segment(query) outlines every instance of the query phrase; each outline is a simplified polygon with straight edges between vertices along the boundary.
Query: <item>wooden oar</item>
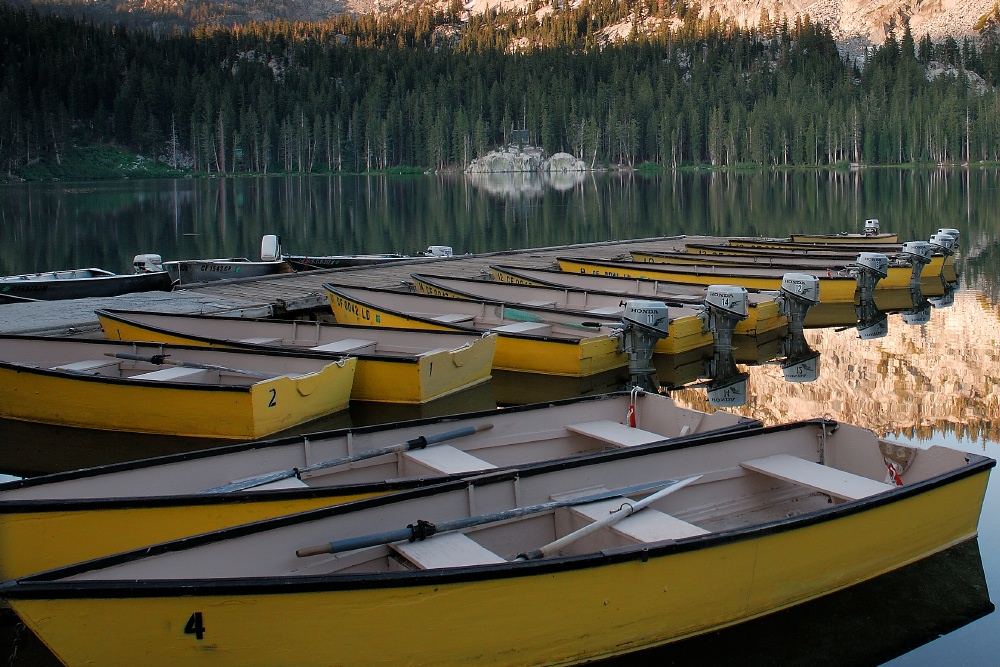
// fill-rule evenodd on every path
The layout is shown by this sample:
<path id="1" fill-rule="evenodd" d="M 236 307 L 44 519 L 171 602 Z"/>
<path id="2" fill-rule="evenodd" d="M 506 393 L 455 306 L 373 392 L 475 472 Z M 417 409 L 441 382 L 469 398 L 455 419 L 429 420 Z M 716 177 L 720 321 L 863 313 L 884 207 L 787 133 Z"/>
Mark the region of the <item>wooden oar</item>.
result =
<path id="1" fill-rule="evenodd" d="M 613 525 L 630 516 L 651 504 L 701 478 L 703 475 L 696 475 L 679 481 L 639 501 L 633 502 L 624 502 L 619 510 L 610 513 L 605 517 L 587 525 L 535 550 L 519 555 L 515 560 L 534 560 L 544 558 L 559 551 L 566 546 L 602 528 Z"/>
<path id="2" fill-rule="evenodd" d="M 406 442 L 319 462 L 302 467 L 258 476 L 201 491 L 200 493 L 219 493 L 243 490 L 272 482 L 294 477 L 298 478 L 304 473 L 354 462 L 389 454 L 422 449 L 428 446 L 485 431 L 493 428 L 493 424 L 487 423 L 472 427 L 465 427 L 435 435 L 417 437 Z"/>
<path id="3" fill-rule="evenodd" d="M 158 354 L 146 356 L 142 355 L 126 353 L 112 353 L 108 352 L 104 355 L 125 360 L 140 361 L 156 365 L 167 365 L 208 370 L 213 370 L 262 378 L 263 379 L 272 379 L 280 376 L 280 374 L 272 374 L 226 367 L 218 365 L 178 361 L 169 359 L 167 354 Z"/>
<path id="4" fill-rule="evenodd" d="M 297 549 L 296 556 L 305 557 L 329 553 L 337 553 L 387 544 L 404 540 L 412 541 L 425 539 L 435 534 L 467 528 L 526 516 L 558 508 L 589 503 L 614 497 L 647 491 L 665 486 L 669 488 L 680 483 L 678 480 L 664 480 L 575 498 L 510 509 L 491 514 L 462 518 L 435 524 L 424 520 L 420 520 L 401 529 L 335 541 L 322 545 Z M 685 485 L 697 478 L 682 481 Z"/>

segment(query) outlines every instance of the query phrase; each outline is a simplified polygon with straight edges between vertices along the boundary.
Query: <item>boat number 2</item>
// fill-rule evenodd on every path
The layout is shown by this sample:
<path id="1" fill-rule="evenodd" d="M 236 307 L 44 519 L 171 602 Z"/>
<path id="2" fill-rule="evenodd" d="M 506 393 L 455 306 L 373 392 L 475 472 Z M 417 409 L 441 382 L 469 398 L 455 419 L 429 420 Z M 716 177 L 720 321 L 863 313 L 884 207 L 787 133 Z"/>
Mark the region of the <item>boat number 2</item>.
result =
<path id="1" fill-rule="evenodd" d="M 268 404 L 268 408 L 276 406 L 276 389 L 272 388 L 268 390 L 270 395 L 270 399 Z"/>
<path id="2" fill-rule="evenodd" d="M 184 628 L 184 634 L 194 634 L 197 640 L 202 640 L 205 632 L 205 628 L 203 622 L 203 617 L 202 612 L 194 612 L 188 620 Z"/>

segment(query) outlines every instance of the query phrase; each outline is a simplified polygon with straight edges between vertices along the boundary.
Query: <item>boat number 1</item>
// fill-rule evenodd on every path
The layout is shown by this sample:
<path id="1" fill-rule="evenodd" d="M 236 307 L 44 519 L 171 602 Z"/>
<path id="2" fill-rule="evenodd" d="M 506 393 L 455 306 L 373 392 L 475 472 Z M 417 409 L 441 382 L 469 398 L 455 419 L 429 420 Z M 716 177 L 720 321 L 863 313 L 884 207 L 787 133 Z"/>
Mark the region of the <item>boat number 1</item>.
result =
<path id="1" fill-rule="evenodd" d="M 276 406 L 276 389 L 272 388 L 268 390 L 270 395 L 270 399 L 268 404 L 268 408 Z"/>
<path id="2" fill-rule="evenodd" d="M 184 628 L 184 634 L 194 634 L 197 640 L 202 640 L 205 632 L 205 628 L 203 624 L 203 619 L 202 612 L 194 612 L 188 620 Z"/>

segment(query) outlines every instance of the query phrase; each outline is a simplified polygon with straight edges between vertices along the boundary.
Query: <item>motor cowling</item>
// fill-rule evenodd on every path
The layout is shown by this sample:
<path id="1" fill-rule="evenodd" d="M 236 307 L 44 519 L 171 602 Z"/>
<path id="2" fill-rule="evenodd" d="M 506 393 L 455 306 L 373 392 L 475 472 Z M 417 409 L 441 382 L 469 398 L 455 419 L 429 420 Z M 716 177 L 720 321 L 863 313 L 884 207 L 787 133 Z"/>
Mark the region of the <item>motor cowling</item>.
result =
<path id="1" fill-rule="evenodd" d="M 929 263 L 932 259 L 934 250 L 931 244 L 925 241 L 910 241 L 903 244 L 901 254 L 910 261 L 914 262 Z"/>
<path id="2" fill-rule="evenodd" d="M 431 257 L 449 257 L 453 256 L 453 248 L 449 246 L 437 245 L 430 245 L 427 249 L 424 254 Z"/>
<path id="3" fill-rule="evenodd" d="M 281 257 L 280 237 L 276 235 L 270 234 L 262 237 L 261 248 L 261 260 L 266 262 L 279 261 Z"/>
<path id="4" fill-rule="evenodd" d="M 625 302 L 622 317 L 622 327 L 618 332 L 620 348 L 627 355 L 631 384 L 652 390 L 656 389 L 652 380 L 655 369 L 652 363 L 652 356 L 658 339 L 667 337 L 669 326 L 669 309 L 663 301 L 643 300 L 629 300 Z"/>
<path id="5" fill-rule="evenodd" d="M 730 285 L 712 285 L 708 287 L 705 303 L 708 307 L 726 316 L 741 320 L 748 318 L 748 292 L 746 288 Z"/>
<path id="6" fill-rule="evenodd" d="M 956 238 L 950 234 L 939 232 L 930 237 L 929 242 L 935 249 L 947 256 L 953 254 L 956 243 Z"/>
<path id="7" fill-rule="evenodd" d="M 941 228 L 937 230 L 937 233 L 942 234 L 946 234 L 952 236 L 955 240 L 956 245 L 960 239 L 960 230 L 953 228 Z"/>
<path id="8" fill-rule="evenodd" d="M 641 300 L 628 300 L 625 304 L 622 319 L 624 323 L 637 328 L 645 333 L 655 336 L 659 339 L 668 336 L 669 312 L 667 305 L 663 301 Z"/>
<path id="9" fill-rule="evenodd" d="M 150 254 L 139 254 L 134 257 L 133 262 L 134 273 L 147 273 L 163 271 L 162 258 L 159 254 Z"/>
<path id="10" fill-rule="evenodd" d="M 780 312 L 787 317 L 790 330 L 801 331 L 804 325 L 804 321 L 809 309 L 820 302 L 820 285 L 818 277 L 809 274 L 797 273 L 787 273 L 782 276 L 780 292 Z"/>
<path id="11" fill-rule="evenodd" d="M 878 219 L 873 218 L 865 220 L 864 225 L 864 234 L 867 236 L 874 236 L 880 234 L 880 224 Z"/>

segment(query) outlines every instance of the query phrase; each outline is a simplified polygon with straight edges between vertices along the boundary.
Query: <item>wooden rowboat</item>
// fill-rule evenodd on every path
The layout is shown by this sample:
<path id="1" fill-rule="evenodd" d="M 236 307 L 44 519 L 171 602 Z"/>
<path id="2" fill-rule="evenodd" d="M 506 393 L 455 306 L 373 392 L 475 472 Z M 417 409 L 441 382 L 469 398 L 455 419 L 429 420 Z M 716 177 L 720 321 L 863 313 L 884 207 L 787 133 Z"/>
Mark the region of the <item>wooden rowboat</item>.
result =
<path id="1" fill-rule="evenodd" d="M 619 324 L 624 313 L 625 301 L 620 296 L 507 284 L 499 282 L 465 279 L 447 276 L 411 273 L 416 293 L 421 294 L 456 299 L 505 303 L 543 311 L 553 310 L 577 313 L 582 321 L 590 320 L 605 321 L 611 326 Z M 693 306 L 674 303 L 669 305 L 668 335 L 657 342 L 655 352 L 662 354 L 678 354 L 713 345 L 713 334 L 708 329 L 708 315 L 704 306 Z M 539 317 L 550 317 L 547 313 Z"/>
<path id="2" fill-rule="evenodd" d="M 831 244 L 898 243 L 898 234 L 894 233 L 861 234 L 857 233 L 819 234 L 795 233 L 789 236 L 789 240 L 794 243 L 824 243 Z"/>
<path id="3" fill-rule="evenodd" d="M 0 336 L 0 418 L 93 429 L 225 439 L 256 439 L 344 409 L 348 404 L 356 363 L 355 358 L 334 359 L 277 352 L 247 351 L 29 336 Z"/>
<path id="4" fill-rule="evenodd" d="M 348 326 L 317 322 L 297 321 L 255 320 L 246 318 L 172 314 L 98 309 L 96 313 L 107 338 L 112 340 L 153 341 L 166 343 L 269 350 L 277 348 L 311 354 L 340 357 L 350 355 L 358 359 L 351 395 L 351 400 L 394 403 L 421 404 L 458 392 L 489 380 L 497 336 L 455 332 Z"/>
<path id="5" fill-rule="evenodd" d="M 0 589 L 22 621 L 67 665 L 311 665 L 563 665 L 587 662 L 698 635 L 797 604 L 889 572 L 975 537 L 993 459 L 936 446 L 925 450 L 880 440 L 868 430 L 817 420 L 628 450 L 506 471 L 259 522 L 113 556 L 7 582 Z"/>
<path id="6" fill-rule="evenodd" d="M 0 485 L 0 581 L 105 555 L 230 526 L 400 490 L 421 487 L 479 471 L 597 453 L 602 451 L 706 433 L 760 427 L 760 422 L 721 411 L 710 414 L 680 407 L 667 397 L 639 392 L 615 394 L 372 427 L 348 429 L 224 447 L 25 479 Z M 255 486 L 232 485 L 237 480 L 257 481 Z M 625 425 L 631 410 L 637 427 Z M 230 486 L 227 491 L 205 492 Z"/>
<path id="7" fill-rule="evenodd" d="M 558 311 L 509 306 L 498 302 L 459 300 L 391 290 L 324 284 L 336 322 L 343 324 L 486 333 L 498 333 L 494 361 L 494 369 L 579 377 L 597 374 L 627 365 L 628 358 L 619 348 L 618 338 L 611 333 L 606 321 Z"/>
<path id="8" fill-rule="evenodd" d="M 109 297 L 138 292 L 155 291 L 171 291 L 173 284 L 171 277 L 164 271 L 136 274 L 116 274 L 99 268 L 83 268 L 77 269 L 44 272 L 0 277 L 0 297 L 9 297 L 6 302 L 73 299 L 93 297 Z"/>
<path id="9" fill-rule="evenodd" d="M 561 271 L 565 272 L 671 281 L 703 286 L 724 283 L 760 290 L 778 290 L 786 270 L 766 267 L 725 267 L 681 265 L 561 257 L 557 259 Z M 802 269 L 795 272 L 815 276 L 819 282 L 821 303 L 853 301 L 858 287 L 857 277 L 852 271 L 840 270 L 816 270 Z M 942 295 L 944 288 L 939 278 L 930 278 L 921 281 L 921 289 L 926 296 Z M 909 275 L 904 279 L 896 277 L 896 282 L 878 281 L 878 289 L 892 288 L 908 289 Z"/>

